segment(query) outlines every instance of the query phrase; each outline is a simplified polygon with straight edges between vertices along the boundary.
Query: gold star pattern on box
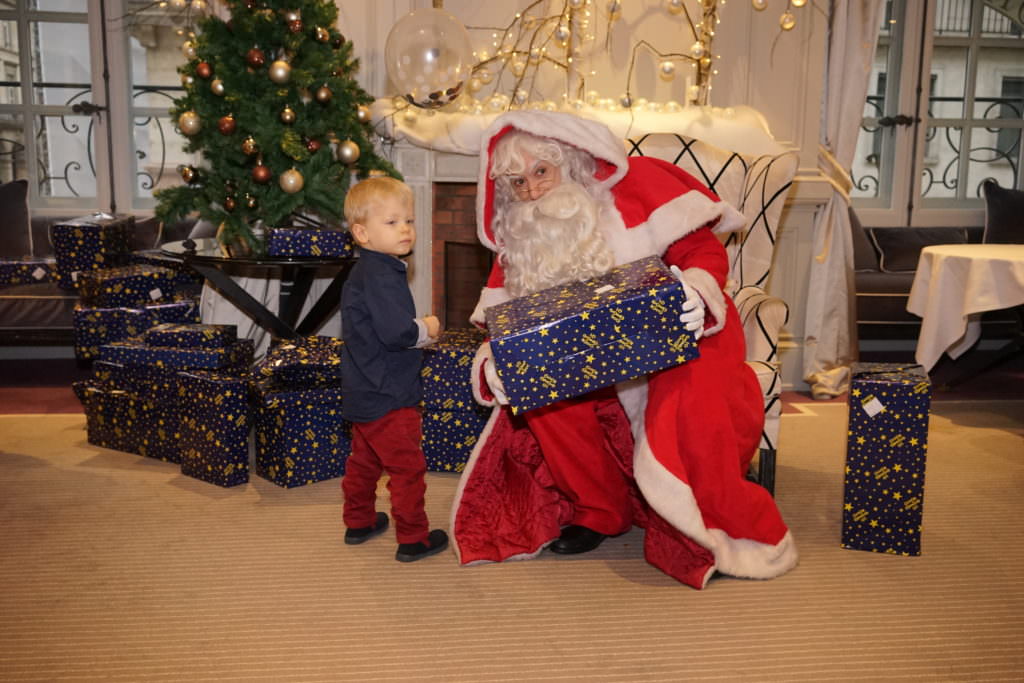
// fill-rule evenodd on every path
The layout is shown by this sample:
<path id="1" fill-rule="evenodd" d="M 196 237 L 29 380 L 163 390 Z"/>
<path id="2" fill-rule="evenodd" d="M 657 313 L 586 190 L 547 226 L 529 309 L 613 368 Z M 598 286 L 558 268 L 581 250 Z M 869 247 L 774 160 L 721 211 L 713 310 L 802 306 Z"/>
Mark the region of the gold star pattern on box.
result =
<path id="1" fill-rule="evenodd" d="M 855 363 L 852 368 L 849 408 L 848 444 L 845 470 L 842 536 L 842 547 L 899 555 L 917 555 L 921 554 L 920 535 L 922 526 L 924 487 L 931 386 L 927 375 L 921 366 L 889 363 Z"/>
<path id="2" fill-rule="evenodd" d="M 607 274 L 586 281 L 568 283 L 488 308 L 485 313 L 497 370 L 515 414 L 694 359 L 698 354 L 697 343 L 679 321 L 684 295 L 679 281 L 658 257 L 650 257 L 612 268 Z"/>
<path id="3" fill-rule="evenodd" d="M 351 236 L 347 231 L 339 230 L 291 227 L 269 228 L 266 240 L 267 256 L 301 258 L 317 257 L 322 258 L 354 257 L 355 253 Z"/>
<path id="4" fill-rule="evenodd" d="M 248 377 L 199 370 L 179 373 L 182 402 L 181 437 L 181 472 L 185 475 L 224 487 L 230 487 L 249 481 L 248 439 L 251 424 L 248 397 Z"/>

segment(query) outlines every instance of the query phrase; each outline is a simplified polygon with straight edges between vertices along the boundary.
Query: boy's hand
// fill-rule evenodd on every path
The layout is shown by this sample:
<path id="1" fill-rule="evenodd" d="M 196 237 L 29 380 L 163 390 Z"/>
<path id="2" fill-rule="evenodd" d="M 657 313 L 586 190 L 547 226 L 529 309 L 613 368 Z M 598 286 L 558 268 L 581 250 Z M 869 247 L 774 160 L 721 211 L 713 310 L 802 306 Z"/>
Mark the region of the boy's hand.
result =
<path id="1" fill-rule="evenodd" d="M 431 338 L 436 339 L 439 337 L 441 330 L 441 326 L 439 320 L 436 316 L 428 315 L 422 319 L 427 329 L 427 333 Z"/>

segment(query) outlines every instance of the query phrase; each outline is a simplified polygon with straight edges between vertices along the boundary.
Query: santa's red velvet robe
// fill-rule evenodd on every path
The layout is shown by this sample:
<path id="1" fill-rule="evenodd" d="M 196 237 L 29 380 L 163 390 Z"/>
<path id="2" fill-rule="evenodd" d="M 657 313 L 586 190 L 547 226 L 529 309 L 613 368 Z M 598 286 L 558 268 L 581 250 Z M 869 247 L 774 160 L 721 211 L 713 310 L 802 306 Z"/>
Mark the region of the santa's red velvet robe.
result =
<path id="1" fill-rule="evenodd" d="M 634 522 L 645 528 L 644 554 L 648 562 L 687 585 L 702 588 L 715 571 L 739 577 L 770 578 L 783 574 L 797 564 L 797 550 L 770 494 L 744 477 L 760 439 L 763 422 L 763 401 L 754 372 L 744 363 L 744 335 L 733 303 L 723 292 L 728 269 L 726 253 L 716 235 L 744 227 L 741 215 L 676 166 L 651 158 L 627 158 L 622 142 L 601 124 L 565 114 L 532 111 L 505 113 L 485 132 L 478 195 L 478 236 L 485 246 L 498 251 L 491 225 L 495 187 L 487 175 L 494 142 L 512 128 L 564 141 L 591 153 L 598 161 L 597 177 L 610 189 L 616 204 L 599 215 L 600 227 L 618 265 L 655 254 L 678 267 L 706 304 L 705 336 L 699 342 L 700 358 L 616 387 L 619 401 L 599 404 L 604 434 L 594 434 L 595 444 L 605 439 L 634 481 Z M 523 421 L 497 405 L 462 475 L 452 510 L 451 531 L 454 548 L 462 564 L 536 557 L 572 519 L 572 504 L 555 486 L 538 446 Z M 482 325 L 484 308 L 508 299 L 497 263 L 472 319 Z M 481 401 L 491 397 L 474 371 L 475 388 Z"/>

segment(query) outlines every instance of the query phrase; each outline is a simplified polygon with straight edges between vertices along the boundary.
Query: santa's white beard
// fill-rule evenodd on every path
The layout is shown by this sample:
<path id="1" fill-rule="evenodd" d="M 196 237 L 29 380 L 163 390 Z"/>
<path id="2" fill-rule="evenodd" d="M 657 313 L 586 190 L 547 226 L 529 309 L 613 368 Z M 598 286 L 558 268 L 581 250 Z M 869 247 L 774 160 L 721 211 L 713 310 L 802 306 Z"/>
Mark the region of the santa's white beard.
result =
<path id="1" fill-rule="evenodd" d="M 570 281 L 580 281 L 605 273 L 615 262 L 598 227 L 599 204 L 581 185 L 567 181 L 537 200 L 514 202 L 509 205 L 504 219 L 497 228 L 497 236 L 502 246 L 501 258 L 505 274 L 505 288 L 511 296 L 517 297 Z"/>

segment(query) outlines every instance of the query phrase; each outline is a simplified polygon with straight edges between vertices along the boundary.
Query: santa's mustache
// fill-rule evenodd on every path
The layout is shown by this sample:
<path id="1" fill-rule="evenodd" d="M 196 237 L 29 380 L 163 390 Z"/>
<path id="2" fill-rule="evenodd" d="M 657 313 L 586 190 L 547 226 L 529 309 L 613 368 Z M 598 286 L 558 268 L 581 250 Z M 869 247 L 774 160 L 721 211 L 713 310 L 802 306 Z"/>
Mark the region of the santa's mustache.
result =
<path id="1" fill-rule="evenodd" d="M 586 218 L 592 221 L 595 208 L 595 201 L 581 184 L 573 182 L 564 182 L 536 200 L 521 200 L 510 205 L 507 225 L 511 229 L 508 237 L 514 238 L 523 236 L 515 234 L 523 230 L 534 230 L 533 226 L 538 220 L 549 224 L 551 219 L 558 221 L 567 221 L 584 213 Z"/>

